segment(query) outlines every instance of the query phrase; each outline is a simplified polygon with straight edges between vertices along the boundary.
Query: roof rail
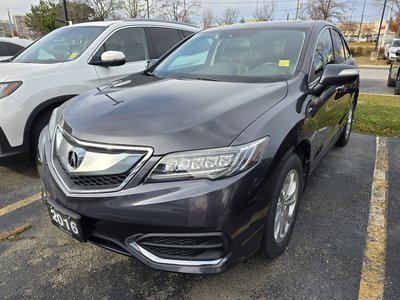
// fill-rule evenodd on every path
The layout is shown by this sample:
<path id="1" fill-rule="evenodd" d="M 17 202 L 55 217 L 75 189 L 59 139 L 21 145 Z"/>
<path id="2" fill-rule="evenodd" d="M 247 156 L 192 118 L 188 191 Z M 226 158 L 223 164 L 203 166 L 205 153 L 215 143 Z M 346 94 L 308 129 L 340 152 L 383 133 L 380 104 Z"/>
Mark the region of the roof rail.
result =
<path id="1" fill-rule="evenodd" d="M 122 20 L 125 22 L 137 21 L 140 22 L 147 21 L 164 23 L 168 23 L 182 25 L 188 26 L 196 28 L 198 28 L 198 27 L 192 24 L 187 23 L 183 22 L 167 20 L 158 19 L 146 18 L 127 18 Z"/>

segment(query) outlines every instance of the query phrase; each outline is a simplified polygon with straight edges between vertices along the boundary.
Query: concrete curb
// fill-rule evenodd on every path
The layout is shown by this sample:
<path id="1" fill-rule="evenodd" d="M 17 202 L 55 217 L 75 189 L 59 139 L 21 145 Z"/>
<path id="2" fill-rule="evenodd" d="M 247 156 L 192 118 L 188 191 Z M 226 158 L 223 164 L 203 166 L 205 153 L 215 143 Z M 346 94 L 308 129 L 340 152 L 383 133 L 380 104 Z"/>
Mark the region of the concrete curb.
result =
<path id="1" fill-rule="evenodd" d="M 359 96 L 363 95 L 367 95 L 382 96 L 398 97 L 399 97 L 398 95 L 390 94 L 373 93 L 362 92 L 361 93 L 360 91 Z"/>
<path id="2" fill-rule="evenodd" d="M 390 65 L 385 66 L 379 65 L 358 65 L 359 68 L 369 68 L 384 69 L 389 69 L 390 67 Z"/>

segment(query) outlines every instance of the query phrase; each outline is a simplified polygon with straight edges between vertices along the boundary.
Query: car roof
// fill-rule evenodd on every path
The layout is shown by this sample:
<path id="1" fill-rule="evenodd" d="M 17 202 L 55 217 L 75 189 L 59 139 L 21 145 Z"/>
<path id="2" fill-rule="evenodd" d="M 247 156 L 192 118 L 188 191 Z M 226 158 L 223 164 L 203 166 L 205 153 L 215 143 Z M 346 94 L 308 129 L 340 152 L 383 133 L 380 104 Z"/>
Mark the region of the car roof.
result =
<path id="1" fill-rule="evenodd" d="M 34 41 L 27 39 L 13 38 L 4 37 L 0 37 L 0 42 L 6 42 L 18 45 L 24 47 L 26 47 L 30 45 Z"/>
<path id="2" fill-rule="evenodd" d="M 71 25 L 72 26 L 102 26 L 107 27 L 111 26 L 116 27 L 120 27 L 128 25 L 133 25 L 156 26 L 163 26 L 192 31 L 198 31 L 201 29 L 194 25 L 186 23 L 174 21 L 161 20 L 155 19 L 149 19 L 137 18 L 135 19 L 116 20 L 110 21 L 104 21 L 88 22 Z"/>
<path id="3" fill-rule="evenodd" d="M 287 29 L 294 28 L 304 28 L 323 27 L 328 25 L 333 26 L 332 24 L 326 21 L 312 21 L 306 20 L 308 21 L 298 20 L 291 20 L 287 21 L 274 21 L 256 22 L 242 23 L 230 25 L 226 25 L 209 29 L 206 31 L 221 30 L 230 30 L 252 28 L 289 28 Z"/>

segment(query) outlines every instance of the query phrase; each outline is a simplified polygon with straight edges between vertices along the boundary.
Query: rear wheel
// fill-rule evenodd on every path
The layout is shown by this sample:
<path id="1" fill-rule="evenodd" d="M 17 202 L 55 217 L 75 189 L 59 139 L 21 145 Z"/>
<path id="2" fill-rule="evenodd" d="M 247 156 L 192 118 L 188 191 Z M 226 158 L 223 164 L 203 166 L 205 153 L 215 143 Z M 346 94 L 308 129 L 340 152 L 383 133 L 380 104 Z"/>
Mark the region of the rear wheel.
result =
<path id="1" fill-rule="evenodd" d="M 280 255 L 285 249 L 289 241 L 293 228 L 297 214 L 301 191 L 303 186 L 302 165 L 299 158 L 296 154 L 292 154 L 286 159 L 280 162 L 271 176 L 272 184 L 271 183 L 272 190 L 270 204 L 267 215 L 264 237 L 261 247 L 262 253 L 268 258 L 274 258 Z"/>
<path id="2" fill-rule="evenodd" d="M 347 121 L 345 126 L 337 142 L 336 143 L 337 146 L 342 147 L 346 146 L 349 140 L 351 132 L 354 114 L 355 106 L 354 104 L 352 105 L 347 117 Z"/>

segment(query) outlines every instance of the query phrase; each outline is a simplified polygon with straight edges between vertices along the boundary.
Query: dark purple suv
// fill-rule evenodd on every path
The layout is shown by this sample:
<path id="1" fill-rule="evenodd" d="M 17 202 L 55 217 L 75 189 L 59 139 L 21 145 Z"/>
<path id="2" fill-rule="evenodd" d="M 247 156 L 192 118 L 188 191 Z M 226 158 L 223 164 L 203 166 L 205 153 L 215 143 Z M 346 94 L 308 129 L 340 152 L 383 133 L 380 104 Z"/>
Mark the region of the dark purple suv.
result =
<path id="1" fill-rule="evenodd" d="M 303 190 L 308 177 L 320 159 L 334 145 L 344 146 L 348 142 L 359 89 L 359 74 L 347 45 L 338 29 L 326 22 L 297 21 L 244 24 L 209 29 L 196 34 L 181 43 L 145 71 L 76 97 L 54 111 L 49 124 L 41 134 L 38 153 L 39 171 L 44 187 L 44 196 L 53 224 L 82 242 L 88 241 L 117 252 L 135 257 L 150 267 L 162 270 L 191 273 L 215 273 L 223 271 L 248 257 L 259 249 L 270 259 L 280 255 L 288 244 Z"/>

